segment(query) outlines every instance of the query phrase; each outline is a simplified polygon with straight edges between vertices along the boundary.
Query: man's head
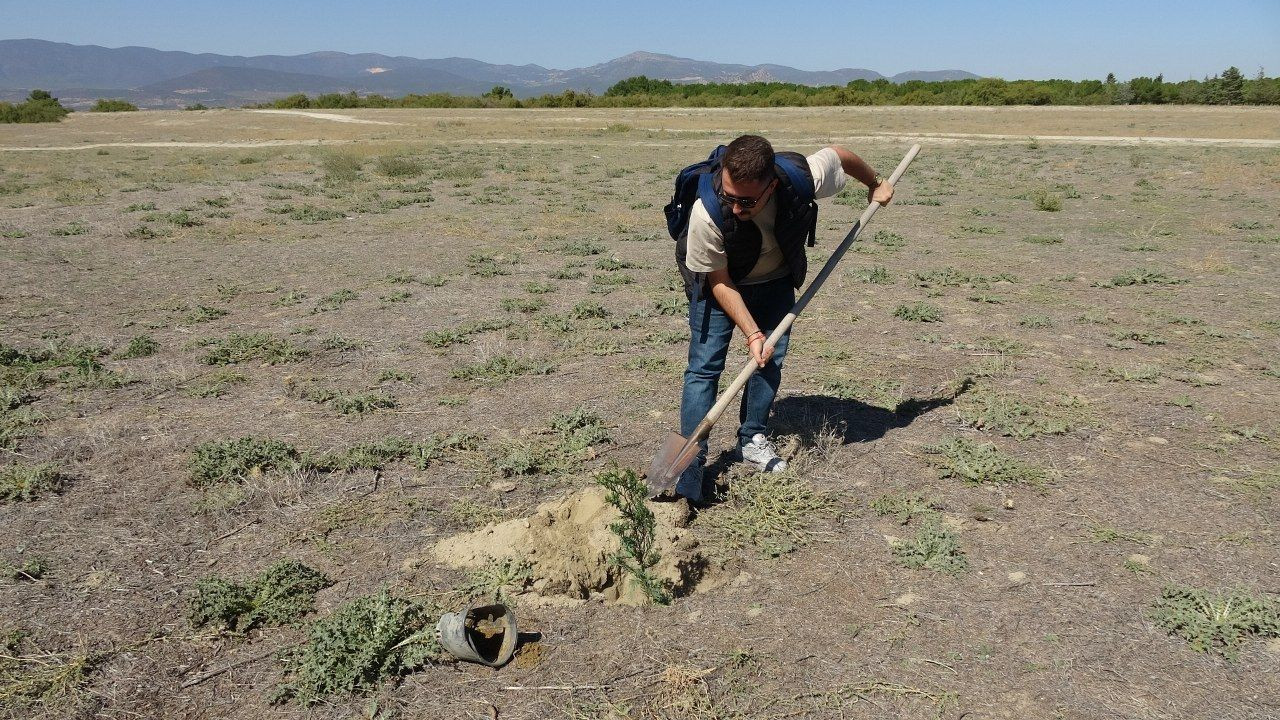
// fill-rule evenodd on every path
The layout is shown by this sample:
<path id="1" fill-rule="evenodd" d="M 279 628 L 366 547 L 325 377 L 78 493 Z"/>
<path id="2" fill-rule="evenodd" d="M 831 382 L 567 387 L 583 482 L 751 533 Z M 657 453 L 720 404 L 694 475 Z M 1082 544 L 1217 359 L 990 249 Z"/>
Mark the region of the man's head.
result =
<path id="1" fill-rule="evenodd" d="M 772 146 L 765 138 L 754 135 L 744 135 L 729 143 L 722 161 L 721 187 L 721 200 L 732 205 L 733 214 L 742 220 L 747 220 L 754 216 L 767 201 L 776 184 L 774 172 L 774 152 Z"/>

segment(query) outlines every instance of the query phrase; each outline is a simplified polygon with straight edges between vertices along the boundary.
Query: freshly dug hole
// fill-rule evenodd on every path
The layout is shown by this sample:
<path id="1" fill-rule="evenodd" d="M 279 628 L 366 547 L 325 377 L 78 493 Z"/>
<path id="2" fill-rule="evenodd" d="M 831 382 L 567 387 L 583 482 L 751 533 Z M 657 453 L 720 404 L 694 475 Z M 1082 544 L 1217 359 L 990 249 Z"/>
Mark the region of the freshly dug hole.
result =
<path id="1" fill-rule="evenodd" d="M 477 567 L 500 557 L 527 560 L 532 580 L 519 596 L 522 602 L 555 605 L 598 599 L 604 602 L 637 605 L 649 602 L 644 592 L 625 572 L 609 560 L 620 548 L 619 538 L 608 527 L 621 518 L 618 510 L 607 502 L 605 489 L 592 485 L 565 498 L 540 505 L 533 515 L 496 524 L 439 541 L 430 551 L 434 560 L 454 568 Z M 650 503 L 656 518 L 656 548 L 662 557 L 652 569 L 654 576 L 667 583 L 675 596 L 687 595 L 705 580 L 709 563 L 687 526 L 691 517 L 686 503 Z"/>

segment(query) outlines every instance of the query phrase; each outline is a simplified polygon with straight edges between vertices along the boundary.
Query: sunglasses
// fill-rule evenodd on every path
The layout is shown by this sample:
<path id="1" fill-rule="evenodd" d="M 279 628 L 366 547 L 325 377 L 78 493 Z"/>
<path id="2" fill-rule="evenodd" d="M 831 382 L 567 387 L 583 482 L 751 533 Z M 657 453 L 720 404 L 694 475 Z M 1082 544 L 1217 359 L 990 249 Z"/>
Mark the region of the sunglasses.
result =
<path id="1" fill-rule="evenodd" d="M 776 181 L 776 179 L 768 184 L 760 194 L 753 198 L 740 197 L 726 193 L 722 190 L 717 191 L 718 198 L 726 204 L 731 206 L 736 205 L 744 209 L 753 209 L 768 192 Z"/>

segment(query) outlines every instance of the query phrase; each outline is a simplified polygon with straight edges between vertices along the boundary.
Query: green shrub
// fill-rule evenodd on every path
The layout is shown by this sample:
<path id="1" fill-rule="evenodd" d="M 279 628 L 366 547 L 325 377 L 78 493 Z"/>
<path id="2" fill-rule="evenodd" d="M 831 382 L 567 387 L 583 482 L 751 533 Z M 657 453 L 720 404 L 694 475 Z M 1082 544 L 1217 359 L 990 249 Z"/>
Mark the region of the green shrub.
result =
<path id="1" fill-rule="evenodd" d="M 926 498 L 920 493 L 910 494 L 903 492 L 899 493 L 886 493 L 873 500 L 870 505 L 872 510 L 879 516 L 892 516 L 901 525 L 907 525 L 915 516 L 933 514 L 939 507 L 939 502 L 933 498 Z"/>
<path id="2" fill-rule="evenodd" d="M 0 574 L 13 580 L 24 581 L 34 581 L 43 578 L 50 569 L 50 563 L 46 558 L 38 557 L 29 557 L 23 561 L 21 565 L 7 566 L 0 562 Z"/>
<path id="3" fill-rule="evenodd" d="M 123 386 L 128 382 L 124 377 L 114 371 L 108 369 L 99 362 L 96 356 L 87 355 L 75 359 L 67 364 L 70 368 L 59 373 L 58 380 L 60 384 L 69 389 L 110 389 Z"/>
<path id="4" fill-rule="evenodd" d="M 201 305 L 197 305 L 196 309 L 190 312 L 183 321 L 183 325 L 192 325 L 211 321 L 228 315 L 229 311 L 221 308 L 217 308 Z"/>
<path id="5" fill-rule="evenodd" d="M 340 219 L 345 217 L 345 213 L 342 211 L 314 206 L 309 203 L 300 208 L 290 210 L 289 215 L 292 219 L 308 224 L 313 224 L 326 221 Z"/>
<path id="6" fill-rule="evenodd" d="M 58 122 L 72 111 L 63 106 L 46 91 L 37 89 L 31 91 L 26 101 L 18 104 L 0 102 L 0 123 L 25 123 Z"/>
<path id="7" fill-rule="evenodd" d="M 876 284 L 891 284 L 893 281 L 891 276 L 884 266 L 875 266 L 868 268 L 863 268 L 853 273 L 853 277 L 862 282 Z"/>
<path id="8" fill-rule="evenodd" d="M 1202 652 L 1218 652 L 1230 661 L 1235 659 L 1243 642 L 1251 637 L 1280 637 L 1280 601 L 1240 589 L 1217 592 L 1185 586 L 1168 586 L 1163 589 L 1160 597 L 1149 612 L 1150 618 L 1161 628 L 1188 641 L 1195 650 Z"/>
<path id="9" fill-rule="evenodd" d="M 1100 286 L 1105 287 L 1120 287 L 1138 285 L 1170 285 L 1185 284 L 1189 280 L 1170 277 L 1165 272 L 1141 268 L 1135 268 L 1110 278 L 1111 280 Z"/>
<path id="10" fill-rule="evenodd" d="M 154 354 L 159 348 L 159 344 L 150 336 L 145 334 L 133 337 L 124 350 L 116 354 L 116 359 L 128 359 L 144 357 L 148 357 Z"/>
<path id="11" fill-rule="evenodd" d="M 424 171 L 424 167 L 421 161 L 415 158 L 395 156 L 383 156 L 377 159 L 377 171 L 389 177 L 399 178 L 404 177 L 415 177 L 421 175 Z"/>
<path id="12" fill-rule="evenodd" d="M 307 468 L 303 458 L 295 447 L 283 442 L 246 436 L 235 440 L 206 442 L 197 446 L 189 463 L 193 486 L 204 487 L 229 482 L 243 482 L 250 477 L 276 471 L 297 471 Z"/>
<path id="13" fill-rule="evenodd" d="M 500 384 L 525 374 L 547 375 L 551 373 L 556 366 L 551 362 L 530 360 L 506 355 L 501 355 L 484 362 L 470 364 L 451 371 L 450 376 L 458 379 L 493 385 Z"/>
<path id="14" fill-rule="evenodd" d="M 332 152 L 322 156 L 321 165 L 326 181 L 330 183 L 349 183 L 357 180 L 363 163 L 362 159 L 352 153 Z"/>
<path id="15" fill-rule="evenodd" d="M 333 583 L 325 575 L 307 566 L 292 560 L 280 560 L 247 583 L 241 584 L 218 577 L 207 577 L 197 581 L 194 591 L 188 602 L 188 619 L 193 627 L 200 628 L 209 625 L 241 633 L 255 627 L 281 625 L 295 622 L 314 610 L 314 595 Z"/>
<path id="16" fill-rule="evenodd" d="M 511 312 L 518 312 L 524 314 L 531 314 L 536 312 L 546 306 L 546 300 L 539 298 L 504 298 L 501 302 L 501 306 L 504 311 Z"/>
<path id="17" fill-rule="evenodd" d="M 118 99 L 98 99 L 95 104 L 91 107 L 90 112 L 125 112 L 138 111 L 138 107 L 130 102 Z"/>
<path id="18" fill-rule="evenodd" d="M 394 408 L 397 404 L 395 397 L 387 393 L 379 392 L 352 395 L 337 391 L 327 391 L 323 398 L 317 397 L 303 397 L 323 404 L 343 415 L 360 415 L 369 413 L 376 410 Z"/>
<path id="19" fill-rule="evenodd" d="M 947 529 L 936 514 L 929 514 L 924 520 L 914 536 L 907 540 L 899 540 L 894 543 L 892 551 L 896 561 L 904 567 L 915 569 L 929 569 L 955 575 L 965 572 L 969 567 L 968 562 L 954 534 Z"/>
<path id="20" fill-rule="evenodd" d="M 564 450 L 572 453 L 576 453 L 595 445 L 603 444 L 610 441 L 610 432 L 604 424 L 603 419 L 583 406 L 579 406 L 571 412 L 555 416 L 550 425 L 551 431 L 560 437 Z"/>
<path id="21" fill-rule="evenodd" d="M 512 595 L 521 591 L 533 581 L 532 568 L 530 561 L 511 557 L 492 558 L 482 566 L 471 569 L 463 583 L 457 589 L 457 593 L 463 597 L 482 600 L 486 602 L 498 602 L 510 606 L 515 606 L 515 600 Z M 481 527 L 501 519 L 504 513 L 499 509 L 490 508 L 499 513 L 486 522 L 477 522 L 480 517 L 472 517 L 463 525 L 471 527 Z"/>
<path id="22" fill-rule="evenodd" d="M 877 244 L 890 249 L 903 247 L 906 243 L 904 238 L 900 234 L 885 230 L 878 230 L 873 236 L 872 241 Z"/>
<path id="23" fill-rule="evenodd" d="M 941 309 L 923 302 L 915 302 L 915 303 L 899 305 L 894 312 L 895 317 L 912 322 L 939 322 L 943 319 Z"/>
<path id="24" fill-rule="evenodd" d="M 1042 189 L 1034 192 L 1031 196 L 1035 209 L 1040 211 L 1055 212 L 1062 210 L 1062 202 L 1061 198 Z"/>
<path id="25" fill-rule="evenodd" d="M 406 674 L 442 656 L 444 652 L 435 639 L 434 626 L 440 615 L 438 608 L 392 594 L 384 588 L 376 594 L 357 598 L 341 606 L 330 615 L 311 626 L 306 643 L 285 660 L 291 675 L 288 683 L 279 689 L 275 700 L 294 699 L 303 704 L 313 704 L 327 696 L 337 694 L 349 695 L 371 689 L 384 680 Z"/>
<path id="26" fill-rule="evenodd" d="M 29 465 L 15 464 L 0 467 L 0 502 L 32 501 L 51 494 L 60 494 L 66 486 L 69 478 L 63 474 L 52 464 Z"/>
<path id="27" fill-rule="evenodd" d="M 574 256 L 587 256 L 600 254 L 607 250 L 607 246 L 591 240 L 578 240 L 565 243 L 559 246 L 558 250 L 563 254 Z"/>
<path id="28" fill-rule="evenodd" d="M 1020 461 L 1001 451 L 992 443 L 980 443 L 964 438 L 951 438 L 936 446 L 925 447 L 925 451 L 930 454 L 929 463 L 938 469 L 940 476 L 944 478 L 952 477 L 971 484 L 1019 484 L 1042 485 L 1048 480 L 1048 473 L 1042 468 Z"/>
<path id="29" fill-rule="evenodd" d="M 245 334 L 237 334 L 233 333 L 226 338 L 209 342 L 210 350 L 202 360 L 207 365 L 224 365 L 240 363 L 257 359 L 272 365 L 298 361 L 309 356 L 309 351 L 265 333 Z"/>
<path id="30" fill-rule="evenodd" d="M 597 302 L 589 300 L 585 300 L 578 303 L 568 312 L 568 316 L 572 319 L 578 320 L 587 319 L 601 319 L 610 316 L 610 311 L 601 304 Z"/>
<path id="31" fill-rule="evenodd" d="M 354 445 L 343 452 L 326 454 L 313 463 L 317 470 L 332 472 L 348 472 L 358 469 L 378 470 L 390 463 L 409 457 L 415 450 L 417 446 L 405 439 L 397 437 L 387 437 L 378 441 Z"/>
<path id="32" fill-rule="evenodd" d="M 80 221 L 72 221 L 66 226 L 52 230 L 50 235 L 61 237 L 65 237 L 83 235 L 89 232 L 88 226 L 84 223 Z"/>

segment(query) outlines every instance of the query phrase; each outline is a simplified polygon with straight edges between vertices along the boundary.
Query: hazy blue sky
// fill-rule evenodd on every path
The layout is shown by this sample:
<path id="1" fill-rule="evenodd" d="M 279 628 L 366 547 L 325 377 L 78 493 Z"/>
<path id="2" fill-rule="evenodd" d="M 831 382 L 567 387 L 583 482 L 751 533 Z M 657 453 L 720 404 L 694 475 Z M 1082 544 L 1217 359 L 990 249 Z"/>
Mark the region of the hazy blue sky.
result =
<path id="1" fill-rule="evenodd" d="M 1119 78 L 1163 73 L 1169 81 L 1212 75 L 1233 64 L 1251 76 L 1264 66 L 1271 77 L 1280 74 L 1280 0 L 1163 1 L 1137 0 L 894 2 L 625 2 L 553 0 L 515 2 L 376 0 L 357 2 L 333 0 L 0 0 L 0 38 L 30 38 L 113 47 L 139 45 L 161 49 L 245 55 L 296 54 L 320 50 L 371 52 L 427 58 L 462 56 L 494 63 L 534 64 L 563 69 L 600 63 L 636 50 L 742 64 L 774 63 L 812 70 L 859 67 L 890 75 L 910 69 L 962 69 L 1003 78 L 1100 78 L 1113 71 Z"/>

